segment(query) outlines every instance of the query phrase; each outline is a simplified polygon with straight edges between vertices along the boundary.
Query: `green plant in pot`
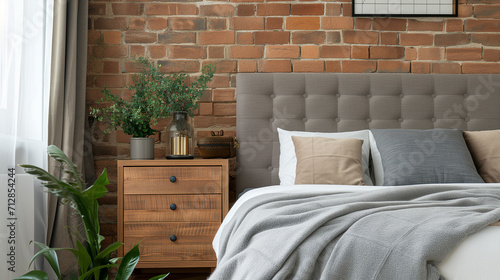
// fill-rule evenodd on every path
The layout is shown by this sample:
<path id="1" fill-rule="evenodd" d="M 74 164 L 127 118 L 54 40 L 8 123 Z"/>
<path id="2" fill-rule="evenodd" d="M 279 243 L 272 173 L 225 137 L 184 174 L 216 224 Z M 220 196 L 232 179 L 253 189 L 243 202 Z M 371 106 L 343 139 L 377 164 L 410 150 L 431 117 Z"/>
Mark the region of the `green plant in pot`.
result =
<path id="1" fill-rule="evenodd" d="M 115 242 L 103 249 L 100 243 L 105 239 L 100 233 L 98 214 L 98 203 L 97 199 L 105 195 L 107 191 L 106 187 L 109 183 L 106 168 L 92 186 L 87 187 L 75 164 L 56 146 L 52 145 L 47 148 L 49 156 L 61 164 L 61 179 L 55 177 L 43 169 L 32 165 L 20 165 L 28 173 L 37 177 L 48 191 L 58 197 L 62 203 L 69 203 L 84 224 L 86 241 L 82 243 L 77 239 L 75 248 L 51 248 L 42 243 L 34 242 L 39 250 L 33 257 L 31 262 L 40 255 L 44 256 L 58 278 L 61 279 L 61 275 L 56 250 L 68 250 L 76 257 L 79 269 L 70 279 L 87 280 L 107 280 L 109 269 L 117 266 L 116 280 L 128 280 L 140 258 L 138 243 L 122 258 L 111 258 L 111 256 L 123 243 Z M 22 276 L 16 280 L 30 279 L 49 280 L 48 275 L 43 271 L 33 270 Z M 166 278 L 168 274 L 151 278 L 151 280 L 160 280 Z"/>
<path id="2" fill-rule="evenodd" d="M 207 64 L 202 69 L 201 75 L 195 78 L 191 78 L 187 73 L 175 73 L 170 75 L 167 84 L 166 90 L 162 92 L 163 98 L 167 108 L 167 114 L 172 115 L 173 119 L 166 129 L 166 159 L 189 159 L 194 157 L 193 139 L 194 133 L 193 129 L 188 120 L 188 115 L 192 117 L 195 110 L 199 107 L 198 100 L 202 96 L 213 76 L 216 70 L 216 65 L 212 64 Z"/>
<path id="3" fill-rule="evenodd" d="M 136 74 L 132 77 L 133 84 L 127 88 L 135 92 L 130 99 L 125 99 L 119 96 L 112 94 L 106 87 L 101 92 L 105 95 L 100 101 L 101 108 L 91 108 L 90 113 L 100 121 L 108 121 L 109 127 L 104 133 L 109 133 L 112 129 L 116 130 L 121 127 L 124 133 L 132 136 L 130 141 L 131 145 L 131 159 L 154 159 L 154 138 L 149 137 L 159 132 L 151 127 L 158 123 L 158 119 L 165 117 L 167 114 L 167 107 L 162 92 L 168 89 L 168 77 L 160 72 L 159 65 L 156 66 L 146 58 L 140 57 L 136 62 L 136 66 L 140 69 L 140 73 Z"/>

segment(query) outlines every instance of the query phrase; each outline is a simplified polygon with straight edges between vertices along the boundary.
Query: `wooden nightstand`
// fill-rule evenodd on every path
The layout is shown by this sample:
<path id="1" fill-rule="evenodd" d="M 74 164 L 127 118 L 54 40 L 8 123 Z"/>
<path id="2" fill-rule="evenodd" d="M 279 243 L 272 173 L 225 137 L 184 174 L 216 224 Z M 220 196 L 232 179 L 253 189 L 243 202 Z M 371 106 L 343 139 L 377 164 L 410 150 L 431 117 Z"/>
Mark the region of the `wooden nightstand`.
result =
<path id="1" fill-rule="evenodd" d="M 223 219 L 228 211 L 228 159 L 196 159 L 192 160 L 118 160 L 118 240 L 125 243 L 119 252 L 120 257 L 137 243 L 142 240 L 139 246 L 141 254 L 137 268 L 216 267 L 216 257 L 212 247 L 212 241 Z"/>

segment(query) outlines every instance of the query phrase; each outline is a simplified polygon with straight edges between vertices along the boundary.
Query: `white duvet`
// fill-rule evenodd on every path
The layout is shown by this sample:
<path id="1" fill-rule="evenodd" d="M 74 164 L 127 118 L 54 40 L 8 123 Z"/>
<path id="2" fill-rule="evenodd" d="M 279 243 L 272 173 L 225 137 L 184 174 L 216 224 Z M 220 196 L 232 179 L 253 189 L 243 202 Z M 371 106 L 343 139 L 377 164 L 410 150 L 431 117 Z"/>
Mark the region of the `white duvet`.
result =
<path id="1" fill-rule="evenodd" d="M 489 226 L 484 229 L 468 237 L 460 243 L 450 255 L 438 266 L 441 273 L 446 279 L 453 280 L 500 280 L 500 226 Z M 250 199 L 273 193 L 290 193 L 294 192 L 315 193 L 321 193 L 330 192 L 334 193 L 363 192 L 386 188 L 403 188 L 406 186 L 389 187 L 375 186 L 313 185 L 303 185 L 281 186 L 274 186 L 264 187 L 252 190 L 246 193 L 239 198 L 226 216 L 213 241 L 213 247 L 217 256 L 219 255 L 219 251 L 220 235 L 224 227 L 231 219 L 239 208 Z M 473 184 L 453 184 L 480 188 L 483 185 Z M 500 189 L 500 184 L 488 184 L 488 186 L 498 186 Z"/>

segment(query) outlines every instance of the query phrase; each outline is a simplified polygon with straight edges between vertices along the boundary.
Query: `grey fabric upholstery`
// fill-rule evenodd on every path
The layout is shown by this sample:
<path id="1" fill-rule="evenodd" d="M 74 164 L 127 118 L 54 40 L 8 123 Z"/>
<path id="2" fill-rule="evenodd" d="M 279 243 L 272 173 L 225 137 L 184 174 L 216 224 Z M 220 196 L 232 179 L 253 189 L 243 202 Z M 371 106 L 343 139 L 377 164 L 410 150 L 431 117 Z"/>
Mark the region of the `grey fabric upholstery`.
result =
<path id="1" fill-rule="evenodd" d="M 312 74 L 292 73 L 239 73 L 236 78 L 237 94 L 237 136 L 240 142 L 238 154 L 237 192 L 250 188 L 279 184 L 278 172 L 279 164 L 279 147 L 277 127 L 289 130 L 328 132 L 338 132 L 377 128 L 401 128 L 412 129 L 455 128 L 465 130 L 479 130 L 500 129 L 500 75 L 416 74 L 384 74 L 316 73 Z"/>
<path id="2" fill-rule="evenodd" d="M 447 129 L 417 130 L 413 129 L 374 129 L 372 132 L 377 144 L 377 148 L 381 155 L 382 163 L 384 171 L 384 185 L 391 186 L 417 184 L 448 183 L 484 183 L 476 169 L 471 155 L 464 140 L 462 130 Z"/>

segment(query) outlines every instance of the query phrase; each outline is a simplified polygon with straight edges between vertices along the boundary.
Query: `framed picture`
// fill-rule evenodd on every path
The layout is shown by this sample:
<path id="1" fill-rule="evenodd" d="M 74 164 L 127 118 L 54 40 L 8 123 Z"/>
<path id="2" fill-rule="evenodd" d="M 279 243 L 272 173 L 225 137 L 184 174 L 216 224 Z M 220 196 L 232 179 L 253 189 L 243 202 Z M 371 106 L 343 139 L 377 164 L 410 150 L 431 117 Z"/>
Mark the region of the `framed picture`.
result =
<path id="1" fill-rule="evenodd" d="M 458 0 L 353 0 L 352 11 L 353 16 L 364 17 L 418 17 L 456 17 L 458 13 Z"/>

